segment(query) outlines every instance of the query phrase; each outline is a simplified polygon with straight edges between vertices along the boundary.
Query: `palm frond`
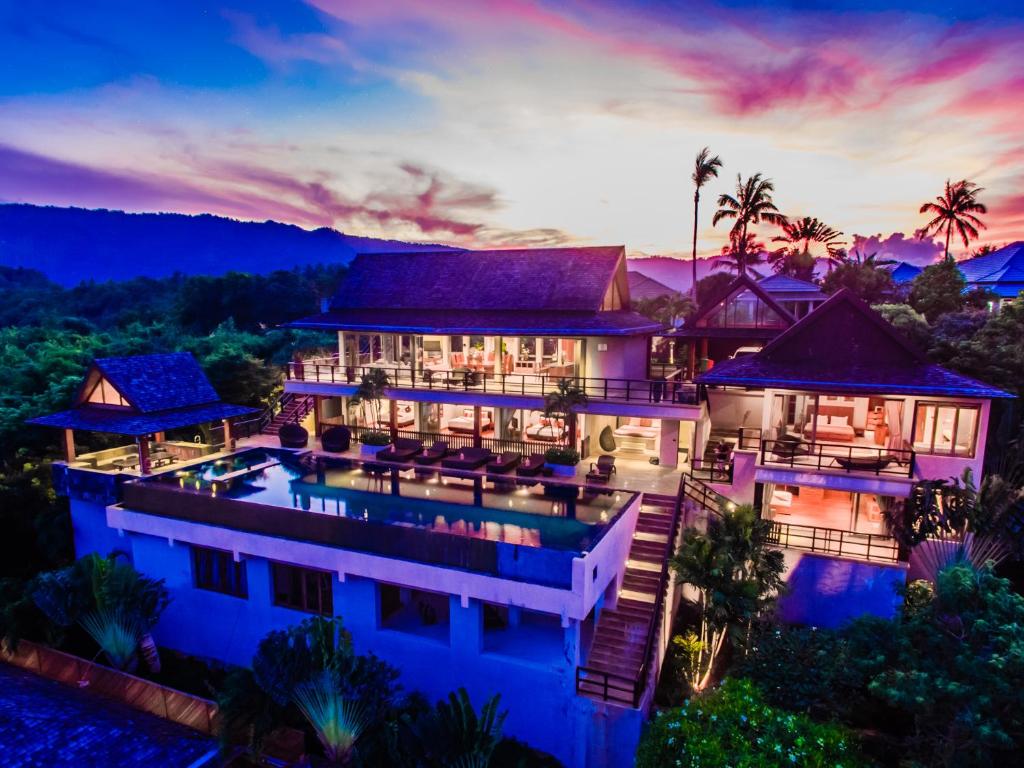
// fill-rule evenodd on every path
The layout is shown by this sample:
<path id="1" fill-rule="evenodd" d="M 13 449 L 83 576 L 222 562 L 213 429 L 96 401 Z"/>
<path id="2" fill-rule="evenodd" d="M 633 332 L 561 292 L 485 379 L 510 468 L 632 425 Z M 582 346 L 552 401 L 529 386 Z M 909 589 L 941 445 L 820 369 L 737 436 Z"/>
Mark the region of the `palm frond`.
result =
<path id="1" fill-rule="evenodd" d="M 344 698 L 334 674 L 328 671 L 295 688 L 294 700 L 299 709 L 314 729 L 329 761 L 339 763 L 347 759 L 359 738 L 369 726 L 370 720 L 366 708 L 357 700 Z"/>
<path id="2" fill-rule="evenodd" d="M 102 608 L 83 615 L 80 621 L 83 628 L 101 648 L 113 666 L 123 670 L 129 667 L 135 655 L 142 633 L 139 623 L 115 609 Z"/>

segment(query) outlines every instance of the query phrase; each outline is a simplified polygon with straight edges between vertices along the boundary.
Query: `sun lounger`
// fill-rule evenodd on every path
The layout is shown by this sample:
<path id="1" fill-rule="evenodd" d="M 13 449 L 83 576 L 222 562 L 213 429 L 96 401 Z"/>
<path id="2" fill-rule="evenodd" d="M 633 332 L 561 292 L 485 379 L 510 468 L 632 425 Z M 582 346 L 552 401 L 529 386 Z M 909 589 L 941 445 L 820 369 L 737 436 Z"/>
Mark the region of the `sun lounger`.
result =
<path id="1" fill-rule="evenodd" d="M 423 445 L 421 441 L 409 438 L 396 438 L 392 444 L 383 450 L 379 451 L 375 457 L 377 461 L 403 463 L 412 462 L 415 456 L 423 450 Z"/>
<path id="2" fill-rule="evenodd" d="M 417 465 L 430 465 L 435 464 L 445 458 L 448 454 L 448 444 L 444 441 L 435 441 L 432 446 L 414 457 L 413 460 Z"/>
<path id="3" fill-rule="evenodd" d="M 518 466 L 521 460 L 521 454 L 514 452 L 503 452 L 500 456 L 487 463 L 486 468 L 489 473 L 500 474 L 508 474 Z"/>
<path id="4" fill-rule="evenodd" d="M 446 458 L 442 459 L 441 463 L 442 467 L 450 469 L 467 470 L 472 470 L 477 469 L 495 458 L 495 455 L 487 449 L 479 448 L 464 448 Z"/>

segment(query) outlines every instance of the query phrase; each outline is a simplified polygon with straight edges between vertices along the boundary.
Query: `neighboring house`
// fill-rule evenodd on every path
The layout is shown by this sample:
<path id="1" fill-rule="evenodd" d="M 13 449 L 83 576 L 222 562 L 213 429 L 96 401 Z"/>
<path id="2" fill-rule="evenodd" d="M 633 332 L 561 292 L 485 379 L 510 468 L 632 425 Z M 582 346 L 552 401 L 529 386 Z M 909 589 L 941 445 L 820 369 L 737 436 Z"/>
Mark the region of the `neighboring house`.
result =
<path id="1" fill-rule="evenodd" d="M 148 356 L 96 361 L 71 411 L 35 420 L 37 424 L 126 435 L 131 445 L 80 456 L 55 464 L 55 485 L 69 500 L 77 555 L 123 549 L 140 571 L 165 580 L 173 599 L 156 631 L 159 644 L 191 654 L 246 665 L 263 636 L 312 614 L 341 615 L 358 651 L 372 651 L 401 670 L 403 685 L 434 700 L 463 685 L 476 701 L 500 692 L 508 734 L 554 754 L 570 768 L 628 765 L 650 706 L 680 596 L 667 566 L 682 526 L 734 503 L 754 502 L 774 521 L 773 538 L 791 561 L 786 616 L 828 626 L 863 611 L 891 615 L 907 560 L 883 527 L 881 510 L 907 496 L 914 481 L 980 470 L 991 399 L 1005 393 L 929 364 L 874 312 L 842 292 L 798 322 L 751 277 L 740 277 L 673 339 L 717 363 L 694 383 L 680 370 L 649 373 L 651 340 L 666 331 L 633 311 L 623 248 L 609 247 L 358 256 L 328 310 L 293 325 L 337 333 L 337 353 L 287 365 L 285 397 L 311 404 L 309 445 L 284 450 L 273 433 L 239 437 L 269 421 L 220 402 L 189 356 Z M 543 415 L 545 399 L 568 379 L 587 393 L 574 438 L 570 419 Z M 585 458 L 577 468 L 514 463 L 552 447 L 576 448 Z M 363 376 L 382 371 L 388 376 L 381 406 L 352 400 Z M 369 435 L 386 432 L 394 447 L 380 454 Z M 729 359 L 739 346 L 765 346 L 760 353 Z M 447 457 L 423 451 L 436 443 L 447 444 Z M 502 461 L 479 461 L 483 450 L 505 455 Z M 600 477 L 597 457 L 617 470 Z M 220 428 L 192 426 L 217 419 Z"/>
<path id="2" fill-rule="evenodd" d="M 961 261 L 957 264 L 967 283 L 967 290 L 983 289 L 993 293 L 997 298 L 996 303 L 1016 299 L 1024 287 L 1024 241 L 1017 241 L 990 253 Z"/>
<path id="3" fill-rule="evenodd" d="M 631 300 L 637 301 L 651 300 L 666 297 L 678 297 L 683 296 L 680 292 L 656 280 L 636 271 L 628 271 L 627 276 Z"/>
<path id="4" fill-rule="evenodd" d="M 703 371 L 736 354 L 755 351 L 794 323 L 796 318 L 771 295 L 760 282 L 745 274 L 739 276 L 724 288 L 717 296 L 710 299 L 677 330 L 667 333 L 665 337 L 676 342 L 674 356 L 688 376 L 693 371 Z"/>
<path id="5" fill-rule="evenodd" d="M 800 319 L 812 311 L 827 300 L 828 296 L 822 292 L 819 286 L 811 282 L 779 274 L 773 274 L 759 280 L 758 285 L 795 318 Z"/>
<path id="6" fill-rule="evenodd" d="M 891 277 L 895 286 L 902 286 L 913 281 L 923 271 L 923 267 L 906 262 L 901 261 L 889 267 Z"/>

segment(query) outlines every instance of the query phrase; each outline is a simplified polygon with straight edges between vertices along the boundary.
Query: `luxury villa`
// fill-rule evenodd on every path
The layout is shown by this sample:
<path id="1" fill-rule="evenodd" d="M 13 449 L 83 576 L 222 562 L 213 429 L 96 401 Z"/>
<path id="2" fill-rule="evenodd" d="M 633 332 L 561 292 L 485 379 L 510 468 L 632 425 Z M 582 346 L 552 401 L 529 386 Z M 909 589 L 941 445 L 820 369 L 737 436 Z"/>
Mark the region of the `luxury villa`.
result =
<path id="1" fill-rule="evenodd" d="M 341 615 L 359 651 L 371 651 L 401 669 L 405 685 L 435 699 L 462 685 L 475 699 L 501 693 L 507 731 L 575 767 L 628 765 L 652 696 L 679 596 L 667 563 L 681 530 L 732 504 L 753 503 L 774 522 L 774 542 L 787 553 L 790 587 L 782 609 L 791 620 L 831 625 L 864 611 L 891 615 L 912 557 L 887 536 L 885 513 L 906 498 L 917 480 L 980 472 L 992 400 L 1006 393 L 930 364 L 872 310 L 844 292 L 825 300 L 799 285 L 781 300 L 755 281 L 741 277 L 680 329 L 667 329 L 632 311 L 623 247 L 412 253 L 357 257 L 328 310 L 292 325 L 337 333 L 336 350 L 287 365 L 283 408 L 274 418 L 221 403 L 189 355 L 96 360 L 70 410 L 33 421 L 65 430 L 66 461 L 55 464 L 56 487 L 70 498 L 77 554 L 126 550 L 139 570 L 165 579 L 174 599 L 157 630 L 161 645 L 246 665 L 263 635 L 312 614 Z M 75 429 L 131 437 L 130 445 L 87 454 L 76 453 Z M 566 380 L 588 396 L 570 415 L 544 407 Z M 574 467 L 544 461 L 551 447 L 576 448 L 583 459 Z M 382 381 L 381 397 L 356 396 L 362 381 Z"/>

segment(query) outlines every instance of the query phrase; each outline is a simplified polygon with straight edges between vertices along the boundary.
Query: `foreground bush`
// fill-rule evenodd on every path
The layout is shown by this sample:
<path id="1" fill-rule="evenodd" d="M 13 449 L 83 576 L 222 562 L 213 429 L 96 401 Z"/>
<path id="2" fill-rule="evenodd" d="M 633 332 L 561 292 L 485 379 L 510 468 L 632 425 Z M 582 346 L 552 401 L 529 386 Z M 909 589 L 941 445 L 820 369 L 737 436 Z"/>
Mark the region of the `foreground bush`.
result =
<path id="1" fill-rule="evenodd" d="M 866 765 L 856 743 L 848 732 L 839 725 L 816 723 L 806 715 L 787 712 L 769 705 L 758 688 L 748 680 L 729 679 L 718 689 L 698 698 L 688 700 L 682 707 L 662 712 L 652 721 L 641 742 L 637 755 L 636 768 L 661 768 L 668 766 L 683 768 L 754 768 L 780 766 L 799 766 L 845 768 Z"/>

